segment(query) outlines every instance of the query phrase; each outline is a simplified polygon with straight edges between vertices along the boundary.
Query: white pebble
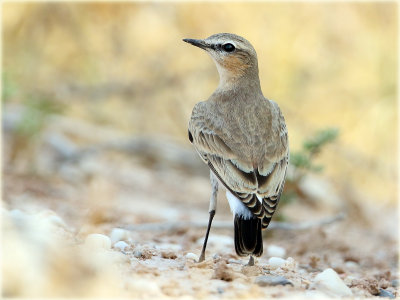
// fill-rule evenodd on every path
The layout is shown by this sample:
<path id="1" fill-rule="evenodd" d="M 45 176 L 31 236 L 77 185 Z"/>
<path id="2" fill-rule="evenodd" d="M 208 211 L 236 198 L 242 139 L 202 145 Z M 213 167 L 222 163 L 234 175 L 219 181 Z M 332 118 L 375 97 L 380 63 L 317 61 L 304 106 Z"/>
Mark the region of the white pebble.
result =
<path id="1" fill-rule="evenodd" d="M 313 286 L 315 286 L 318 290 L 322 291 L 331 296 L 352 296 L 352 291 L 346 285 L 336 272 L 333 269 L 329 268 L 322 272 L 317 275 L 314 280 Z"/>
<path id="2" fill-rule="evenodd" d="M 185 259 L 191 259 L 195 261 L 199 261 L 197 260 L 199 259 L 197 255 L 193 253 L 187 253 L 185 257 L 187 258 Z"/>
<path id="3" fill-rule="evenodd" d="M 110 249 L 111 247 L 111 241 L 109 237 L 105 235 L 101 234 L 90 234 L 86 237 L 85 242 L 85 246 L 86 246 L 92 249 Z"/>
<path id="4" fill-rule="evenodd" d="M 353 270 L 357 268 L 358 266 L 359 265 L 355 262 L 351 261 L 349 261 L 345 262 L 345 264 L 346 268 L 350 268 L 348 269 Z"/>
<path id="5" fill-rule="evenodd" d="M 268 263 L 271 269 L 276 269 L 282 266 L 286 263 L 286 260 L 283 259 L 278 257 L 271 257 L 268 261 Z"/>
<path id="6" fill-rule="evenodd" d="M 113 244 L 117 242 L 122 240 L 126 240 L 129 238 L 128 231 L 120 228 L 114 228 L 111 232 L 110 237 L 111 241 Z"/>
<path id="7" fill-rule="evenodd" d="M 125 242 L 123 241 L 119 241 L 115 243 L 113 247 L 118 249 L 122 251 L 123 250 L 124 250 L 128 247 L 130 246 Z"/>
<path id="8" fill-rule="evenodd" d="M 275 245 L 271 245 L 267 247 L 267 255 L 270 257 L 276 257 L 285 258 L 286 252 L 287 251 L 283 248 Z"/>

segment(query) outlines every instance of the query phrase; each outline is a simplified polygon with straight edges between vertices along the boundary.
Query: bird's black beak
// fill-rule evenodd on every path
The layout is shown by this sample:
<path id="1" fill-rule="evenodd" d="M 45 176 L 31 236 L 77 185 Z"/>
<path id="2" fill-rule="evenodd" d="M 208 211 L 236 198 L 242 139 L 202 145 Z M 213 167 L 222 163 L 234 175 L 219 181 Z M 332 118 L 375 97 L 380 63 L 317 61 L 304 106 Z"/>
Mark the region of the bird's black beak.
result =
<path id="1" fill-rule="evenodd" d="M 210 45 L 205 42 L 204 40 L 196 39 L 183 39 L 183 41 L 191 44 L 205 50 L 211 47 L 210 46 Z"/>

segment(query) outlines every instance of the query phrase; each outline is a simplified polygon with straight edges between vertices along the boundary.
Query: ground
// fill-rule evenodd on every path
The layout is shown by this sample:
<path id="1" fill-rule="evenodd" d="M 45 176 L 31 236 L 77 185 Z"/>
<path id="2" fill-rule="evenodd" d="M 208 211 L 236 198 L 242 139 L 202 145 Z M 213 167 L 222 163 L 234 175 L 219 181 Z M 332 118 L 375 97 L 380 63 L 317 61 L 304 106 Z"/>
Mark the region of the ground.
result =
<path id="1" fill-rule="evenodd" d="M 96 153 L 78 162 L 67 164 L 52 176 L 22 173 L 6 164 L 3 176 L 4 201 L 3 206 L 3 296 L 89 296 L 106 297 L 125 296 L 141 298 L 254 298 L 298 296 L 315 297 L 341 295 L 337 288 L 332 290 L 316 280 L 317 275 L 331 267 L 355 296 L 370 297 L 377 295 L 397 296 L 398 265 L 396 212 L 383 207 L 374 209 L 357 204 L 347 207 L 344 217 L 328 224 L 319 222 L 338 213 L 337 208 L 298 201 L 281 207 L 281 212 L 290 223 L 300 225 L 312 221 L 308 229 L 271 227 L 264 232 L 264 255 L 256 259 L 255 267 L 246 266 L 248 258 L 237 257 L 233 243 L 233 221 L 224 194 L 220 192 L 217 212 L 211 232 L 204 263 L 196 263 L 204 238 L 210 188 L 207 176 L 198 175 L 155 163 L 150 166 L 136 158 L 128 159 L 119 153 Z M 272 245 L 283 248 L 285 261 L 277 267 L 270 261 Z M 284 277 L 288 282 L 273 286 L 263 283 L 262 275 Z"/>

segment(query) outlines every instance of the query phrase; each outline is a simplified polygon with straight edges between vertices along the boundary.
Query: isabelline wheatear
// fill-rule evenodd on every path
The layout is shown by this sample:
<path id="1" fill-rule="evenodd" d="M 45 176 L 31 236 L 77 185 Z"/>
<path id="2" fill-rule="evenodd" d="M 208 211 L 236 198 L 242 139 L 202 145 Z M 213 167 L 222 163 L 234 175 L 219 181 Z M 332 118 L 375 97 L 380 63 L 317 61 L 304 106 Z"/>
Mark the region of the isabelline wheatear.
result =
<path id="1" fill-rule="evenodd" d="M 216 64 L 220 77 L 219 85 L 207 101 L 196 103 L 189 124 L 189 139 L 204 162 L 209 166 L 212 188 L 209 210 L 209 222 L 199 261 L 203 261 L 209 233 L 216 208 L 218 186 L 220 182 L 226 189 L 226 194 L 231 210 L 234 215 L 234 237 L 236 253 L 240 256 L 250 255 L 249 266 L 254 264 L 253 256 L 262 256 L 263 246 L 261 230 L 267 227 L 277 207 L 284 186 L 289 157 L 288 135 L 284 118 L 277 104 L 263 96 L 260 85 L 256 51 L 247 40 L 234 34 L 220 33 L 204 39 L 185 39 L 183 40 L 206 51 Z"/>

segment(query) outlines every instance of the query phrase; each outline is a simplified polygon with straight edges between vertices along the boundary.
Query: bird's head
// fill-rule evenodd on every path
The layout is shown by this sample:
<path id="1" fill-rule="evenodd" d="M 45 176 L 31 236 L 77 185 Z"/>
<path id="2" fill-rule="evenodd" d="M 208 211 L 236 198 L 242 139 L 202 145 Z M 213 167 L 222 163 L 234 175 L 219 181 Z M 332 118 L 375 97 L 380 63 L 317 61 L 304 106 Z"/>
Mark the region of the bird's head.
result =
<path id="1" fill-rule="evenodd" d="M 244 38 L 234 34 L 226 33 L 218 33 L 220 34 L 215 34 L 205 39 L 182 39 L 184 41 L 207 51 L 214 61 L 220 74 L 221 82 L 228 82 L 245 76 L 250 77 L 256 76 L 258 79 L 258 70 L 257 55 L 252 45 Z"/>

